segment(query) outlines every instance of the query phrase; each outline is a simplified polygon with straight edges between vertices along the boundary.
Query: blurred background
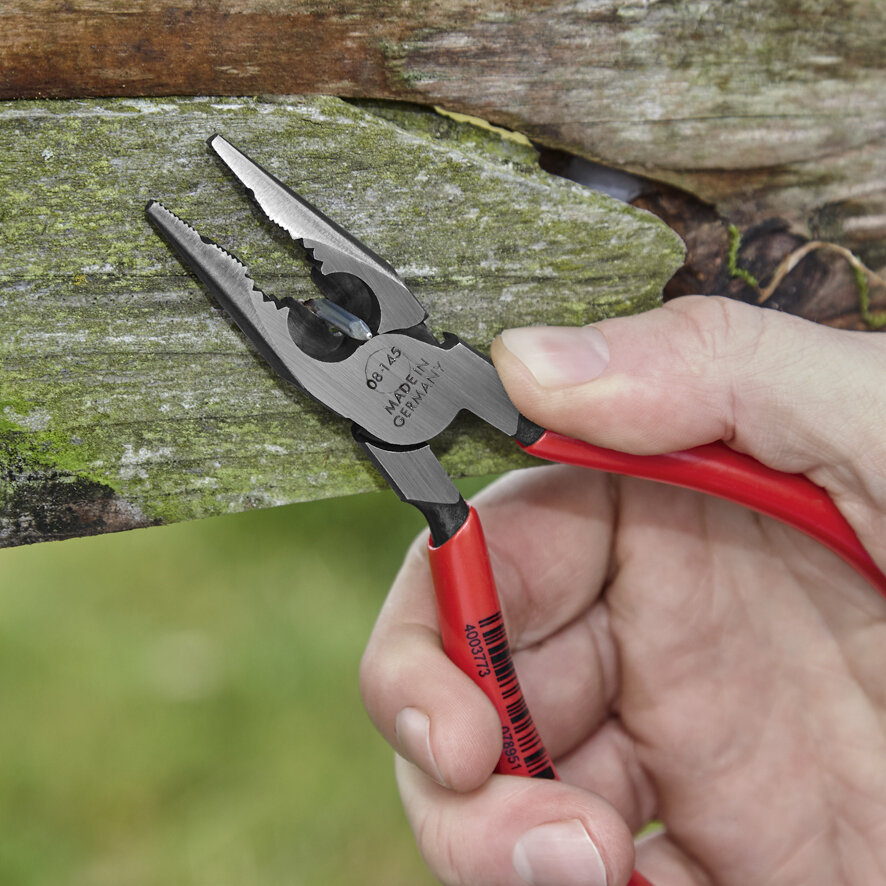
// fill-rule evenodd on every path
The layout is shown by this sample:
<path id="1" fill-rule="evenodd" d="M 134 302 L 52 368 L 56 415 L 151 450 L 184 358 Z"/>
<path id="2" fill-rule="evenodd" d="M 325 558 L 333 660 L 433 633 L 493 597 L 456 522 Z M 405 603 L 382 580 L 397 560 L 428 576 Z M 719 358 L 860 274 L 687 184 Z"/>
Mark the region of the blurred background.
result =
<path id="1" fill-rule="evenodd" d="M 363 647 L 407 545 L 424 524 L 419 514 L 389 493 L 377 493 L 142 530 L 0 551 L 0 884 L 85 886 L 339 884 L 431 884 L 399 805 L 392 774 L 392 752 L 372 728 L 358 695 L 357 670 Z M 464 494 L 474 494 L 487 480 L 461 481 Z"/>

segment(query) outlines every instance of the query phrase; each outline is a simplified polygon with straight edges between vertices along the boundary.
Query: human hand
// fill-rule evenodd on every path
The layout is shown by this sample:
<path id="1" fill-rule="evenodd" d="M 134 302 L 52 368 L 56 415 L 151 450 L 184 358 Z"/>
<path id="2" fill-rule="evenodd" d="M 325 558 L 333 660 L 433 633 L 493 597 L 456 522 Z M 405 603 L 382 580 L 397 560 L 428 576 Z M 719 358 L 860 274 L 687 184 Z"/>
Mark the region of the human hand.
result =
<path id="1" fill-rule="evenodd" d="M 873 884 L 886 881 L 886 601 L 834 555 L 793 530 L 727 503 L 685 491 L 571 468 L 547 467 L 513 473 L 477 499 L 523 690 L 563 782 L 490 775 L 501 753 L 500 725 L 486 696 L 441 651 L 424 539 L 413 546 L 384 608 L 365 654 L 361 675 L 365 702 L 374 722 L 398 752 L 397 775 L 408 817 L 431 870 L 447 885 L 623 886 L 635 862 L 631 833 L 659 818 L 667 829 L 639 843 L 636 865 L 656 886 Z M 788 316 L 714 298 L 686 298 L 637 317 L 609 320 L 584 329 L 509 331 L 493 347 L 493 359 L 520 412 L 545 427 L 607 447 L 643 454 L 686 448 L 719 439 L 781 471 L 805 474 L 828 491 L 882 570 L 886 563 L 886 338 L 827 329 Z"/>

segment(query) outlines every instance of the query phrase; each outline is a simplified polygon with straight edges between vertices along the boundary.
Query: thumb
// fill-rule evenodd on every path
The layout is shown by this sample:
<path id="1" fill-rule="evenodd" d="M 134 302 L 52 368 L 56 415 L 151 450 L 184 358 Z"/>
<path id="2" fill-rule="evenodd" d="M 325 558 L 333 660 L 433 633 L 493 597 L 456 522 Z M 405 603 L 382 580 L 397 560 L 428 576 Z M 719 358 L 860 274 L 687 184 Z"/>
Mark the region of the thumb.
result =
<path id="1" fill-rule="evenodd" d="M 720 440 L 778 470 L 805 474 L 837 496 L 853 495 L 886 510 L 886 396 L 882 383 L 886 369 L 886 340 L 879 335 L 830 329 L 796 317 L 717 297 L 696 296 L 677 299 L 645 314 L 607 320 L 585 327 L 540 327 L 506 330 L 493 344 L 492 357 L 513 403 L 529 418 L 547 428 L 609 448 L 639 454 L 663 453 Z"/>

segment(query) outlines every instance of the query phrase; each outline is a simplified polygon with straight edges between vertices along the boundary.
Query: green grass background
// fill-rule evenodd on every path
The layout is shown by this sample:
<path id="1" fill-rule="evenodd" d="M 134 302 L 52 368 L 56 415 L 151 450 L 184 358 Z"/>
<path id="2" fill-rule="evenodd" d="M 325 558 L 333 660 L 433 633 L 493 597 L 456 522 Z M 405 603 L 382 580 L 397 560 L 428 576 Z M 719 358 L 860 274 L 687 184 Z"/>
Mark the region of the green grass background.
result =
<path id="1" fill-rule="evenodd" d="M 270 886 L 300 884 L 412 886 L 434 882 L 422 864 L 401 811 L 393 780 L 391 751 L 373 729 L 358 697 L 357 668 L 366 639 L 407 544 L 423 524 L 417 512 L 385 493 L 280 508 L 178 525 L 0 551 L 0 883 L 27 886 L 155 886 Z M 462 487 L 469 494 L 483 484 L 474 480 Z"/>

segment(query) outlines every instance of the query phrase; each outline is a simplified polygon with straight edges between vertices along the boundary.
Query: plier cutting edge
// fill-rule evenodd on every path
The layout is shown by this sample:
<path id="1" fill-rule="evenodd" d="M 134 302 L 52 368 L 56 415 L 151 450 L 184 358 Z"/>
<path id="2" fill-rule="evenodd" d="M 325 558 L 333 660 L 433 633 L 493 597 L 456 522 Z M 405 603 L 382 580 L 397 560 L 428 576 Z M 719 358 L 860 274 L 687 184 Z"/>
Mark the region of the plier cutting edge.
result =
<path id="1" fill-rule="evenodd" d="M 158 202 L 148 202 L 146 215 L 280 376 L 352 423 L 353 437 L 400 498 L 421 510 L 430 528 L 429 554 L 444 648 L 449 657 L 480 686 L 495 706 L 502 723 L 503 749 L 497 772 L 556 779 L 554 767 L 533 723 L 514 670 L 482 529 L 476 511 L 466 503 L 427 444 L 466 409 L 514 439 L 525 451 L 539 458 L 669 483 L 729 499 L 800 529 L 840 555 L 885 596 L 886 580 L 825 491 L 802 476 L 776 472 L 718 442 L 664 455 L 639 456 L 608 450 L 546 430 L 521 415 L 509 399 L 491 362 L 450 332 L 439 342 L 425 324 L 427 314 L 397 273 L 387 262 L 219 135 L 213 135 L 208 144 L 270 220 L 303 244 L 314 262 L 313 279 L 325 297 L 302 302 L 289 298 L 279 300 L 258 290 L 241 261 L 201 235 Z M 635 872 L 630 884 L 642 886 L 648 882 Z"/>

